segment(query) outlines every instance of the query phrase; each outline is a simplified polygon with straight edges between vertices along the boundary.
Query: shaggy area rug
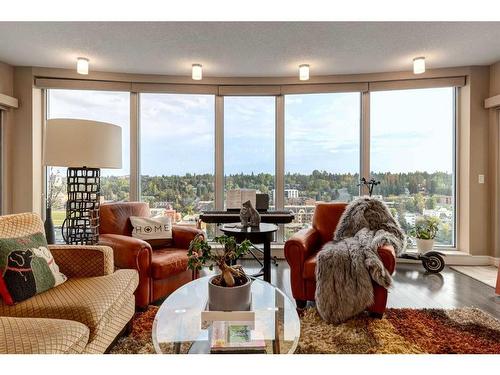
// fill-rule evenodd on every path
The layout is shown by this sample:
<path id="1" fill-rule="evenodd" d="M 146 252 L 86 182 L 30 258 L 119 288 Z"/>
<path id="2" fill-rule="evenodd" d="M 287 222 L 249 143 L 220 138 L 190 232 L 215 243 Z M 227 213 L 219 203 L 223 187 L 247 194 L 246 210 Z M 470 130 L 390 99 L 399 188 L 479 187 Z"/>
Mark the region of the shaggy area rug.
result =
<path id="1" fill-rule="evenodd" d="M 363 314 L 338 325 L 325 323 L 313 307 L 301 314 L 301 336 L 296 353 L 303 354 L 413 354 L 420 353 L 443 354 L 500 354 L 500 322 L 483 311 L 473 308 L 449 309 L 388 309 L 383 319 L 372 319 Z M 134 315 L 131 335 L 122 338 L 111 348 L 110 354 L 145 354 L 154 353 L 151 337 L 152 324 L 159 307 L 151 306 L 145 311 Z"/>

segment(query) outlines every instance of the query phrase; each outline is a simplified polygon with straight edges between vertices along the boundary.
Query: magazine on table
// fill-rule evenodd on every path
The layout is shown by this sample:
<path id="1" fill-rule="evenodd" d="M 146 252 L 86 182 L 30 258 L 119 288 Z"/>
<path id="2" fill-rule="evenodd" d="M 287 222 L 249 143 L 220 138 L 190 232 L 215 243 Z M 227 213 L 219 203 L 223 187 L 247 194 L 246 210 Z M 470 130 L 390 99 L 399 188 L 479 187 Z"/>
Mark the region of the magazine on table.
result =
<path id="1" fill-rule="evenodd" d="M 212 325 L 211 344 L 211 353 L 238 353 L 242 354 L 247 353 L 266 353 L 266 346 L 263 334 L 252 329 L 253 325 L 249 322 L 214 321 Z"/>

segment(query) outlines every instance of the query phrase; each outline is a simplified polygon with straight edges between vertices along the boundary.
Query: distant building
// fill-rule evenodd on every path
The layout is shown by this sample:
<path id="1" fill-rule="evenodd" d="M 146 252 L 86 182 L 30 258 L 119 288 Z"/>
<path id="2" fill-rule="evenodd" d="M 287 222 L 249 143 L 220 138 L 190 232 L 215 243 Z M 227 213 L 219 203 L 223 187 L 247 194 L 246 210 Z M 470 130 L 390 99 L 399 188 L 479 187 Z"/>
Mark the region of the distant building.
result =
<path id="1" fill-rule="evenodd" d="M 453 196 L 439 195 L 434 195 L 434 199 L 435 198 L 437 203 L 440 204 L 444 204 L 449 205 L 453 204 Z"/>
<path id="2" fill-rule="evenodd" d="M 299 197 L 299 190 L 297 189 L 285 189 L 284 191 L 284 195 L 285 199 L 298 199 Z M 270 202 L 274 204 L 276 195 L 275 189 L 273 189 L 270 193 Z"/>
<path id="3" fill-rule="evenodd" d="M 416 221 L 417 215 L 414 213 L 405 212 L 404 214 L 404 218 L 407 223 L 411 226 L 414 226 Z"/>
<path id="4" fill-rule="evenodd" d="M 285 198 L 287 199 L 294 198 L 298 198 L 299 196 L 299 190 L 295 189 L 285 189 L 284 194 L 285 192 Z"/>
<path id="5" fill-rule="evenodd" d="M 172 202 L 166 201 L 156 201 L 158 202 L 154 202 L 154 204 L 155 208 L 159 208 L 172 209 Z"/>
<path id="6" fill-rule="evenodd" d="M 295 217 L 293 223 L 300 224 L 311 223 L 315 208 L 315 207 L 314 203 L 313 205 L 285 205 L 285 210 L 291 210 Z"/>
<path id="7" fill-rule="evenodd" d="M 347 188 L 339 188 L 341 189 L 337 189 L 338 194 L 339 194 L 337 199 L 336 200 L 336 201 L 345 202 L 349 202 L 351 199 L 351 194 L 349 193 Z"/>

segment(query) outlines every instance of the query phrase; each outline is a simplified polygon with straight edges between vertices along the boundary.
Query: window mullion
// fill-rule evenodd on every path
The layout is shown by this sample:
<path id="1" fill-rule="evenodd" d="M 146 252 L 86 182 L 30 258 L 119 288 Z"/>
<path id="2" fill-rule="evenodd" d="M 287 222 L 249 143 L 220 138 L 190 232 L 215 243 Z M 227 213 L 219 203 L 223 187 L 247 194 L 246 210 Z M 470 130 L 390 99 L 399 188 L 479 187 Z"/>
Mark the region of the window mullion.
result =
<path id="1" fill-rule="evenodd" d="M 361 115 L 360 138 L 360 178 L 364 178 L 369 179 L 371 174 L 370 169 L 370 93 L 367 91 L 361 94 Z M 368 190 L 365 184 L 360 187 L 360 195 L 368 195 Z"/>
<path id="2" fill-rule="evenodd" d="M 284 169 L 285 149 L 284 110 L 284 102 L 285 104 L 284 96 L 276 96 L 275 107 L 275 195 L 275 202 L 273 202 L 276 210 L 284 210 L 284 194 L 285 184 Z M 276 240 L 279 243 L 283 242 L 284 236 L 284 226 L 280 224 Z"/>
<path id="3" fill-rule="evenodd" d="M 215 208 L 218 210 L 224 210 L 224 96 L 215 96 L 215 151 L 214 155 L 215 161 Z"/>
<path id="4" fill-rule="evenodd" d="M 140 101 L 140 94 L 131 91 L 130 96 L 130 194 L 129 201 L 139 201 L 141 196 L 140 185 Z"/>

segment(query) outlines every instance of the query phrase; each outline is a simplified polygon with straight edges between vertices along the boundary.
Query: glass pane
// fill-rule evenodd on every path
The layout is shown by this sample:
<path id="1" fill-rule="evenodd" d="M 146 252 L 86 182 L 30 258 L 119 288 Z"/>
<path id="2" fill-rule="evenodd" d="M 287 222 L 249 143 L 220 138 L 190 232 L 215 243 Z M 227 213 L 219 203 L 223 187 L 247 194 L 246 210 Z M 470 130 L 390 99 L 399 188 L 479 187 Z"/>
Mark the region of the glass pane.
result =
<path id="1" fill-rule="evenodd" d="M 438 217 L 441 222 L 436 239 L 437 244 L 450 246 L 454 245 L 454 175 L 454 88 L 439 88 L 435 89 L 403 90 L 371 93 L 371 176 L 382 183 L 373 189 L 389 206 L 404 229 L 409 230 L 415 223 L 416 218 L 423 215 Z"/>
<path id="2" fill-rule="evenodd" d="M 231 189 L 255 189 L 259 192 L 269 194 L 272 202 L 272 192 L 274 188 L 275 178 L 275 97 L 225 97 L 224 102 L 224 158 L 225 192 Z"/>
<path id="3" fill-rule="evenodd" d="M 294 222 L 285 226 L 285 240 L 300 229 L 310 227 L 316 202 L 321 201 L 335 201 L 348 202 L 358 195 L 360 144 L 360 93 L 330 93 L 328 94 L 311 94 L 291 95 L 285 96 L 285 208 L 293 211 L 295 215 Z"/>
<path id="4" fill-rule="evenodd" d="M 154 214 L 166 214 L 172 216 L 174 223 L 195 226 L 199 215 L 202 211 L 214 209 L 214 163 L 215 97 L 210 95 L 167 94 L 141 94 L 140 100 L 141 190 L 141 200 L 148 202 Z M 209 233 L 209 238 L 214 234 Z"/>
<path id="5" fill-rule="evenodd" d="M 130 177 L 130 104 L 129 93 L 123 92 L 94 91 L 86 90 L 66 90 L 52 89 L 47 91 L 48 101 L 47 118 L 72 118 L 107 122 L 122 127 L 122 169 L 101 169 L 101 195 L 104 201 L 120 201 L 129 199 Z M 48 167 L 47 173 L 48 189 L 47 195 L 48 203 L 52 208 L 52 213 L 56 230 L 57 241 L 62 241 L 60 227 L 65 217 L 66 189 L 66 168 L 56 167 Z"/>

